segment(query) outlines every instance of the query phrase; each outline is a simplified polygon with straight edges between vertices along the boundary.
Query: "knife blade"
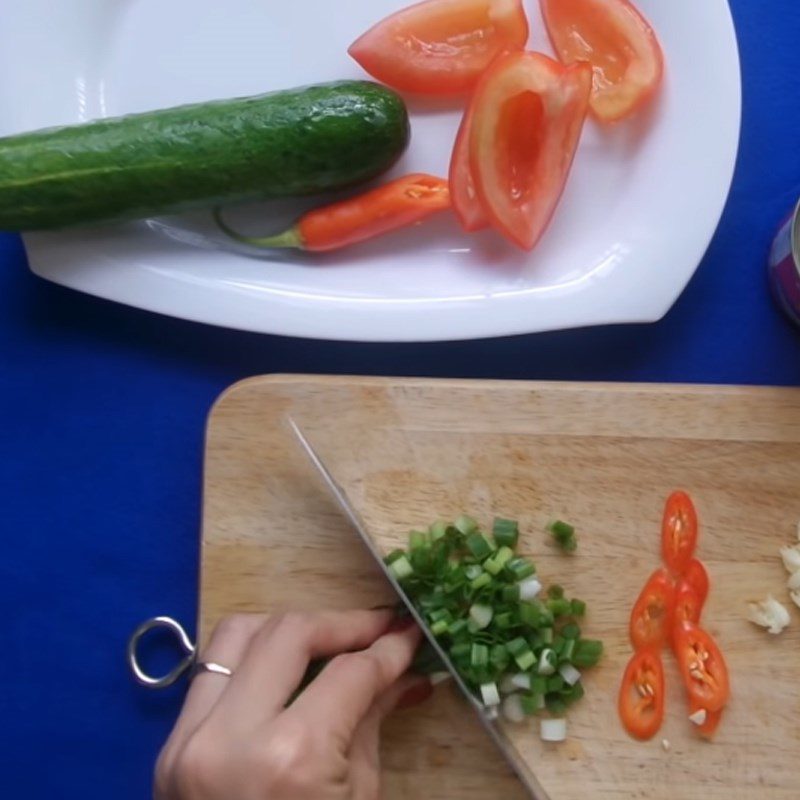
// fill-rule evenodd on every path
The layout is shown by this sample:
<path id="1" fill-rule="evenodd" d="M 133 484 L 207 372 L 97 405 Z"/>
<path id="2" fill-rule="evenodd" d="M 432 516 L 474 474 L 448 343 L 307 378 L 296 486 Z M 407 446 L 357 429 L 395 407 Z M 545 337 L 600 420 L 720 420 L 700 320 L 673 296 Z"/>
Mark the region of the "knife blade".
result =
<path id="1" fill-rule="evenodd" d="M 365 524 L 344 490 L 335 479 L 307 437 L 293 419 L 288 417 L 288 423 L 296 439 L 343 514 L 349 521 L 377 565 L 420 628 L 427 641 L 439 658 L 466 701 L 478 716 L 484 728 L 534 800 L 549 800 L 549 797 L 527 764 L 510 743 L 505 733 L 496 723 L 496 718 L 472 692 L 461 677 L 451 660 L 397 580 L 386 565 Z"/>

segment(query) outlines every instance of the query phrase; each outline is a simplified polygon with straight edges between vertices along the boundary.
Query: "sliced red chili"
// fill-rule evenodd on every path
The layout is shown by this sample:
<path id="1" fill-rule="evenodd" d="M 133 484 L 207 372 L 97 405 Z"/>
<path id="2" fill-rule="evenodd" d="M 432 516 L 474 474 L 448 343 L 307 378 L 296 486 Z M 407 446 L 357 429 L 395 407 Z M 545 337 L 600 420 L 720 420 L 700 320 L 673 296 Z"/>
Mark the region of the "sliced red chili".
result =
<path id="1" fill-rule="evenodd" d="M 637 650 L 645 648 L 661 648 L 669 639 L 672 625 L 674 601 L 674 583 L 665 569 L 658 569 L 650 578 L 637 599 L 631 614 L 629 630 L 631 642 Z"/>
<path id="2" fill-rule="evenodd" d="M 698 521 L 695 507 L 689 495 L 681 491 L 673 493 L 667 500 L 662 525 L 662 555 L 664 562 L 672 572 L 682 576 L 694 554 L 698 537 Z"/>
<path id="3" fill-rule="evenodd" d="M 646 649 L 635 653 L 627 665 L 620 688 L 618 703 L 619 714 L 625 728 L 631 736 L 643 740 L 652 738 L 661 726 L 664 715 L 664 674 L 662 661 L 657 651 Z"/>
<path id="4" fill-rule="evenodd" d="M 695 624 L 689 621 L 683 621 L 674 628 L 673 646 L 683 680 L 691 703 L 708 711 L 715 712 L 723 708 L 729 699 L 730 687 L 727 666 L 718 645 L 710 635 Z"/>

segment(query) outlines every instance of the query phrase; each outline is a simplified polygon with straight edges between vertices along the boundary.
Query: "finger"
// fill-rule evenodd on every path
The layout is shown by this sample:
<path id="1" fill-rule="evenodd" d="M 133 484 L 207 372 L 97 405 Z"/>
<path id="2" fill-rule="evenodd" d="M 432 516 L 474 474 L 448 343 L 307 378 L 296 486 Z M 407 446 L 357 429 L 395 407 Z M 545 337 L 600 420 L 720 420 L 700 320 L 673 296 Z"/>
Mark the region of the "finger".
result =
<path id="1" fill-rule="evenodd" d="M 229 669 L 235 674 L 242 662 L 249 646 L 258 631 L 264 629 L 267 622 L 266 615 L 235 615 L 223 619 L 214 630 L 208 644 L 199 655 L 198 662 L 216 663 Z M 231 677 L 209 672 L 198 672 L 194 677 L 175 729 L 179 736 L 184 739 L 193 733 L 208 715 L 228 687 Z"/>
<path id="2" fill-rule="evenodd" d="M 365 650 L 339 656 L 333 660 L 291 706 L 286 713 L 295 715 L 306 721 L 313 721 L 314 726 L 327 734 L 338 735 L 349 745 L 353 734 L 374 703 L 404 674 L 410 665 L 421 637 L 418 627 L 411 621 L 410 625 L 381 637 Z"/>
<path id="3" fill-rule="evenodd" d="M 224 724 L 246 726 L 272 718 L 283 709 L 290 697 L 300 684 L 311 660 L 369 647 L 386 629 L 393 616 L 390 610 L 370 611 L 338 611 L 314 613 L 287 613 L 276 619 L 271 627 L 265 627 L 256 634 L 238 669 L 231 678 L 224 699 L 215 709 L 214 714 Z"/>
<path id="4" fill-rule="evenodd" d="M 380 728 L 386 717 L 395 709 L 405 707 L 407 703 L 413 705 L 427 698 L 432 692 L 433 688 L 427 677 L 412 675 L 405 675 L 376 700 L 356 730 L 350 752 L 351 780 L 354 791 L 354 800 L 372 798 L 380 796 Z"/>

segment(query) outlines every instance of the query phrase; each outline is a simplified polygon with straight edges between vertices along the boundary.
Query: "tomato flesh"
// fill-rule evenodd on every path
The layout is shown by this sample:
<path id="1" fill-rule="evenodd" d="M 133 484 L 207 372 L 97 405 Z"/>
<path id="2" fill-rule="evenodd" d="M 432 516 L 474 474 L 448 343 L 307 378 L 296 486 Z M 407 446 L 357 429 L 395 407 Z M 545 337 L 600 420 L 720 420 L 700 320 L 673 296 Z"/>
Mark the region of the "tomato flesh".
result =
<path id="1" fill-rule="evenodd" d="M 587 112 L 592 73 L 588 65 L 580 64 L 566 68 L 540 53 L 514 53 L 500 57 L 481 80 L 470 104 L 469 163 L 478 199 L 490 222 L 497 230 L 523 249 L 531 250 L 541 238 L 557 206 L 567 181 Z"/>
<path id="2" fill-rule="evenodd" d="M 544 19 L 551 41 L 561 60 L 567 64 L 583 61 L 591 62 L 594 73 L 591 107 L 594 114 L 602 121 L 615 121 L 631 114 L 649 100 L 659 87 L 663 73 L 663 55 L 654 31 L 648 22 L 628 0 L 540 0 Z"/>
<path id="3" fill-rule="evenodd" d="M 486 228 L 489 224 L 488 219 L 478 196 L 469 160 L 469 145 L 472 115 L 469 108 L 464 114 L 458 133 L 451 159 L 449 179 L 452 207 L 463 229 L 468 232 L 472 232 Z"/>
<path id="4" fill-rule="evenodd" d="M 429 94 L 460 94 L 472 89 L 491 62 L 503 52 L 523 49 L 528 39 L 528 22 L 521 0 L 427 0 L 393 14 L 377 24 L 353 43 L 347 52 L 373 77 L 401 91 Z"/>
<path id="5" fill-rule="evenodd" d="M 629 629 L 630 640 L 636 649 L 652 648 L 657 649 L 663 646 L 669 639 L 672 627 L 675 592 L 673 581 L 664 569 L 658 569 L 650 578 L 637 599 L 631 614 Z"/>
<path id="6" fill-rule="evenodd" d="M 627 665 L 620 688 L 618 703 L 619 714 L 625 728 L 631 736 L 643 740 L 652 738 L 661 726 L 664 715 L 664 693 L 665 687 L 663 666 L 660 656 L 657 651 L 647 649 L 636 652 Z"/>
<path id="7" fill-rule="evenodd" d="M 693 557 L 698 537 L 698 520 L 694 505 L 690 497 L 684 492 L 677 491 L 671 494 L 666 503 L 662 524 L 662 557 L 666 565 L 677 575 L 683 575 Z"/>
<path id="8" fill-rule="evenodd" d="M 720 711 L 728 701 L 730 689 L 727 666 L 718 645 L 709 634 L 690 621 L 683 621 L 675 627 L 673 645 L 683 680 L 691 703 L 712 712 Z"/>

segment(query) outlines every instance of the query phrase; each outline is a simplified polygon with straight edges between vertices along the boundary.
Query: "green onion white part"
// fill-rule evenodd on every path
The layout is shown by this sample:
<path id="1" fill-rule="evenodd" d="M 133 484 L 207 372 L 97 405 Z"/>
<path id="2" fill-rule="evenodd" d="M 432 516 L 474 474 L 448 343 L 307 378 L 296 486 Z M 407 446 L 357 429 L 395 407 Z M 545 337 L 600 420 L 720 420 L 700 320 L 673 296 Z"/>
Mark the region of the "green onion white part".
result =
<path id="1" fill-rule="evenodd" d="M 525 601 L 533 600 L 538 596 L 542 589 L 542 585 L 537 579 L 532 577 L 524 580 L 519 583 L 519 594 L 520 600 Z"/>
<path id="2" fill-rule="evenodd" d="M 525 721 L 527 715 L 523 709 L 521 698 L 518 694 L 513 694 L 508 696 L 503 700 L 501 708 L 504 718 L 512 723 L 520 723 Z"/>
<path id="3" fill-rule="evenodd" d="M 501 700 L 497 685 L 493 682 L 480 685 L 481 698 L 485 706 L 496 706 L 500 705 Z"/>
<path id="4" fill-rule="evenodd" d="M 542 650 L 539 660 L 537 671 L 540 676 L 549 676 L 554 674 L 556 670 L 557 656 L 553 649 L 546 648 Z"/>
<path id="5" fill-rule="evenodd" d="M 515 689 L 530 691 L 531 687 L 531 676 L 526 673 L 517 673 L 511 677 L 511 682 Z"/>
<path id="6" fill-rule="evenodd" d="M 563 718 L 557 718 L 553 719 L 542 719 L 540 725 L 540 735 L 542 740 L 548 742 L 563 742 L 566 738 L 566 720 Z"/>
<path id="7" fill-rule="evenodd" d="M 567 662 L 560 665 L 558 670 L 560 675 L 569 686 L 573 686 L 579 682 L 581 678 L 581 673 L 571 664 Z"/>

